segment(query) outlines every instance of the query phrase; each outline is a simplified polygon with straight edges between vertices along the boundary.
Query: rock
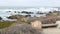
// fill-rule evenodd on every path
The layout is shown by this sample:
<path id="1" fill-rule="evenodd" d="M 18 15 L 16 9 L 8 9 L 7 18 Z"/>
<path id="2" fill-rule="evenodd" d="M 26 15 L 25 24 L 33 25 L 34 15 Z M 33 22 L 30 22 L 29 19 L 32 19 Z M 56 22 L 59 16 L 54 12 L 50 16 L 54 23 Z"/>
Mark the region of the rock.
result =
<path id="1" fill-rule="evenodd" d="M 42 29 L 42 25 L 41 21 L 37 20 L 33 21 L 32 20 L 31 25 L 32 27 L 38 29 Z"/>

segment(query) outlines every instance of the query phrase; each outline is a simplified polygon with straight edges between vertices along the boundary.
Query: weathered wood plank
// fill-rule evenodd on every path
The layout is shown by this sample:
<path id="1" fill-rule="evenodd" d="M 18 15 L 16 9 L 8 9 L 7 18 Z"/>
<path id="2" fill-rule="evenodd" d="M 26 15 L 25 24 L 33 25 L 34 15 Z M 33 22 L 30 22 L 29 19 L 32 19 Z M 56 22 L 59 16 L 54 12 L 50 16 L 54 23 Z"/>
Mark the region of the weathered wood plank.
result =
<path id="1" fill-rule="evenodd" d="M 50 27 L 57 26 L 57 24 L 42 24 L 42 27 Z"/>

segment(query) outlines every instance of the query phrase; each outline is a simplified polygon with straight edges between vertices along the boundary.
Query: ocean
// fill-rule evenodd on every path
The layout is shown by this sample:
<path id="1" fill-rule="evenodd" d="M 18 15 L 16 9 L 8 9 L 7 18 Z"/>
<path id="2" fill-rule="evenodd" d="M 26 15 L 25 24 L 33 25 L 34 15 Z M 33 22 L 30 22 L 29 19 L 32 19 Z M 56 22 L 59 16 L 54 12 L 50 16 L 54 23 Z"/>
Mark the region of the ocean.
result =
<path id="1" fill-rule="evenodd" d="M 1 18 L 6 19 L 6 17 L 13 15 L 19 12 L 25 11 L 29 12 L 33 12 L 35 13 L 31 16 L 36 15 L 36 11 L 37 13 L 38 11 L 44 13 L 48 13 L 50 11 L 57 10 L 58 12 L 58 8 L 48 7 L 49 8 L 45 7 L 14 7 L 16 8 L 12 7 L 7 8 L 9 7 L 2 7 L 4 8 L 0 8 L 0 17 L 3 17 Z M 16 11 L 16 13 L 13 12 Z M 37 16 L 39 16 L 38 14 Z M 10 11 L 12 12 L 9 12 Z"/>

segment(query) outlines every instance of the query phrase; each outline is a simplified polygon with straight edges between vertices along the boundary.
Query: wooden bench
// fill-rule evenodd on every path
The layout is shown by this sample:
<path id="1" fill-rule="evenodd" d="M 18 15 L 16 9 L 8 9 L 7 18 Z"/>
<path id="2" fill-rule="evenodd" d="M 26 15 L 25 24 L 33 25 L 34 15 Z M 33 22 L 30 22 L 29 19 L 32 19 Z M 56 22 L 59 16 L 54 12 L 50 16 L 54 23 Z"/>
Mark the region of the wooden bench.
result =
<path id="1" fill-rule="evenodd" d="M 56 24 L 42 24 L 42 27 L 56 27 L 58 25 Z"/>

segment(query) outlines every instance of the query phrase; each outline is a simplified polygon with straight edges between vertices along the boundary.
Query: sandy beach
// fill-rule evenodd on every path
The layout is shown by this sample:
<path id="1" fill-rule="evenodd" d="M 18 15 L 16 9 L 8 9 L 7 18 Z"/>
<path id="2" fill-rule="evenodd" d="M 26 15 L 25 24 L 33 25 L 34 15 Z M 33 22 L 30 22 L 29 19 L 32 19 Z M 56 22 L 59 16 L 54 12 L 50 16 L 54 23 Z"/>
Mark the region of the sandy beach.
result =
<path id="1" fill-rule="evenodd" d="M 44 34 L 60 34 L 60 29 L 56 28 L 44 28 L 43 30 Z"/>

